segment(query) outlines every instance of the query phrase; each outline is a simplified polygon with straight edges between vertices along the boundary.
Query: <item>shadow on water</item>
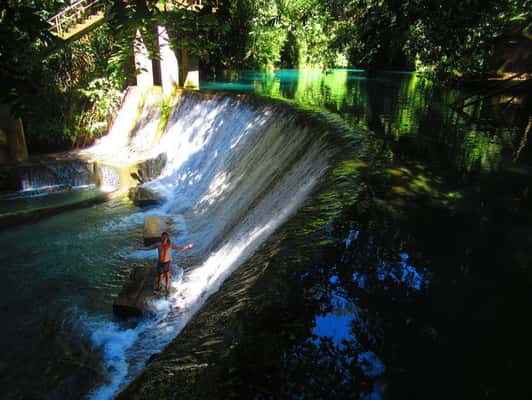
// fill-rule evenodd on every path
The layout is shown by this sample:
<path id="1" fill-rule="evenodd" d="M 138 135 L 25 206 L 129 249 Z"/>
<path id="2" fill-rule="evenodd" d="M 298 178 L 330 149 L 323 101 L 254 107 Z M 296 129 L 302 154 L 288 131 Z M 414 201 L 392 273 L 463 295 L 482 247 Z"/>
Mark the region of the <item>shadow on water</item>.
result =
<path id="1" fill-rule="evenodd" d="M 350 124 L 364 151 L 350 152 L 348 145 L 313 198 L 238 270 L 225 283 L 169 347 L 145 371 L 121 396 L 125 398 L 153 398 L 171 393 L 180 398 L 489 398 L 530 397 L 530 390 L 525 384 L 532 347 L 529 343 L 532 325 L 526 316 L 531 305 L 531 222 L 530 183 L 527 98 L 501 112 L 497 98 L 477 105 L 464 115 L 450 106 L 468 92 L 448 91 L 412 75 L 366 77 L 358 72 L 341 71 L 312 75 L 287 71 L 241 74 L 226 82 L 205 84 L 210 90 L 250 87 L 259 94 L 285 99 L 337 114 Z"/>

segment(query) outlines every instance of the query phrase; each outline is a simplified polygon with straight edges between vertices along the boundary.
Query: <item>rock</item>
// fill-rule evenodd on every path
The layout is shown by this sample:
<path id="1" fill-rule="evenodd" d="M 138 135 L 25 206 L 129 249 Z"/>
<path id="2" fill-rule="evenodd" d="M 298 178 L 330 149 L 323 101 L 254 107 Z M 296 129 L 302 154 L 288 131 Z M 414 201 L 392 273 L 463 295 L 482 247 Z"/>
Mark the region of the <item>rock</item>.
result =
<path id="1" fill-rule="evenodd" d="M 148 246 L 157 242 L 160 241 L 161 234 L 164 232 L 168 232 L 168 225 L 165 218 L 157 216 L 147 216 L 144 220 L 144 229 L 143 233 L 144 241 L 144 245 Z"/>
<path id="2" fill-rule="evenodd" d="M 125 318 L 142 316 L 144 309 L 145 298 L 153 294 L 153 285 L 155 274 L 155 268 L 148 266 L 136 266 L 131 272 L 127 280 L 118 296 L 113 303 L 113 310 L 114 314 Z"/>
<path id="3" fill-rule="evenodd" d="M 139 186 L 130 188 L 129 193 L 129 197 L 135 205 L 142 207 L 146 206 L 162 204 L 165 200 L 165 198 L 148 188 L 144 186 Z"/>
<path id="4" fill-rule="evenodd" d="M 152 180 L 160 175 L 167 162 L 167 157 L 165 153 L 161 153 L 155 158 L 146 160 L 141 163 L 137 164 L 137 169 L 136 174 L 141 178 L 142 182 L 147 182 Z"/>
<path id="5" fill-rule="evenodd" d="M 32 210 L 24 210 L 0 214 L 0 230 L 16 226 L 20 226 L 22 224 L 36 222 L 40 220 L 62 212 L 86 207 L 105 202 L 112 198 L 112 193 L 103 193 L 90 198 L 73 203 L 61 204 L 57 206 L 41 208 Z"/>

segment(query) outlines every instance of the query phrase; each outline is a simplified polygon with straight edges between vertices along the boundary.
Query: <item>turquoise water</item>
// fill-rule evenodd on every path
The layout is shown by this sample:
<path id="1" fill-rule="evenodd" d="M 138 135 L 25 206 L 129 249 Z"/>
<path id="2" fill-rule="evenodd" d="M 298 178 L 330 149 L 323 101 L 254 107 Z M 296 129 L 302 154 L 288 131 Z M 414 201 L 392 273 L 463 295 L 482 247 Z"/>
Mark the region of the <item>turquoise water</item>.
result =
<path id="1" fill-rule="evenodd" d="M 365 131 L 374 132 L 387 138 L 392 143 L 404 146 L 412 145 L 405 153 L 416 152 L 415 156 L 428 160 L 431 164 L 442 163 L 448 168 L 468 174 L 474 172 L 489 173 L 512 167 L 515 172 L 529 174 L 530 170 L 526 161 L 530 153 L 529 147 L 521 144 L 527 121 L 526 104 L 516 104 L 522 100 L 518 95 L 514 103 L 504 109 L 497 104 L 504 104 L 512 97 L 494 98 L 479 103 L 468 97 L 475 93 L 471 90 L 453 90 L 439 87 L 431 81 L 407 72 L 385 72 L 368 75 L 362 70 L 341 69 L 328 71 L 310 70 L 305 71 L 293 70 L 229 72 L 217 77 L 216 81 L 201 82 L 202 89 L 233 91 L 247 91 L 274 98 L 286 99 L 316 110 L 324 110 L 339 115 L 353 127 Z M 465 101 L 466 106 L 463 110 L 457 107 Z"/>
<path id="2" fill-rule="evenodd" d="M 112 320 L 112 303 L 130 269 L 131 262 L 126 262 L 124 255 L 131 251 L 131 244 L 140 242 L 141 232 L 138 226 L 129 227 L 123 224 L 135 211 L 130 204 L 117 200 L 85 209 L 67 212 L 33 224 L 4 231 L 0 234 L 1 247 L 0 262 L 2 278 L 1 293 L 3 328 L 0 333 L 3 390 L 8 398 L 15 398 L 38 388 L 46 391 L 46 397 L 70 398 L 79 396 L 80 391 L 87 390 L 102 378 L 100 370 L 100 358 L 90 344 L 91 324 Z"/>

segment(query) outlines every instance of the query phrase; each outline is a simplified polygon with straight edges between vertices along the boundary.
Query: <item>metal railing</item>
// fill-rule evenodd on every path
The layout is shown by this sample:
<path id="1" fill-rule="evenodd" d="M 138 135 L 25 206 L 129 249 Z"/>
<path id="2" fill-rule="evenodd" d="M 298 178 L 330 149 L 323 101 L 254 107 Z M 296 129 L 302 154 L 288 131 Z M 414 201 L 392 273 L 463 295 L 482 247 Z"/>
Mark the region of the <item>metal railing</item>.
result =
<path id="1" fill-rule="evenodd" d="M 66 8 L 47 20 L 50 26 L 49 30 L 57 36 L 62 37 L 74 26 L 84 21 L 89 17 L 96 14 L 101 11 L 103 11 L 104 3 L 102 0 L 78 0 Z"/>
<path id="2" fill-rule="evenodd" d="M 203 7 L 203 0 L 166 0 L 161 0 L 157 5 L 160 10 L 170 10 L 176 8 L 186 9 L 192 11 L 197 11 Z"/>
<path id="3" fill-rule="evenodd" d="M 49 30 L 59 37 L 64 37 L 74 26 L 85 21 L 90 17 L 97 14 L 99 12 L 103 11 L 105 4 L 104 0 L 78 0 L 50 18 L 47 21 L 50 26 Z M 157 6 L 165 9 L 170 8 L 182 8 L 194 11 L 197 11 L 203 7 L 203 0 L 168 0 L 164 1 L 160 1 Z M 215 5 L 219 3 L 216 0 Z"/>

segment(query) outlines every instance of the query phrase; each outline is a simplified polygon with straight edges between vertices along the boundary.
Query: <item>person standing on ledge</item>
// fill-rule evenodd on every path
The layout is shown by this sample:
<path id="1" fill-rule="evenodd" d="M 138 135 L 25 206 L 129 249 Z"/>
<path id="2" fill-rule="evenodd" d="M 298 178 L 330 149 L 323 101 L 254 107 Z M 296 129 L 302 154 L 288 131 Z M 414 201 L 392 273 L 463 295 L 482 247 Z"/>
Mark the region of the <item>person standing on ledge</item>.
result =
<path id="1" fill-rule="evenodd" d="M 158 249 L 158 256 L 157 271 L 159 275 L 158 282 L 158 287 L 154 290 L 158 291 L 162 289 L 162 285 L 163 273 L 166 281 L 165 284 L 165 288 L 168 292 L 170 281 L 170 264 L 171 260 L 170 253 L 171 249 L 179 251 L 190 249 L 195 246 L 193 243 L 189 243 L 183 246 L 176 246 L 171 243 L 169 235 L 166 231 L 161 234 L 161 241 L 150 246 L 144 247 L 135 245 L 133 249 L 140 250 L 147 250 Z"/>

